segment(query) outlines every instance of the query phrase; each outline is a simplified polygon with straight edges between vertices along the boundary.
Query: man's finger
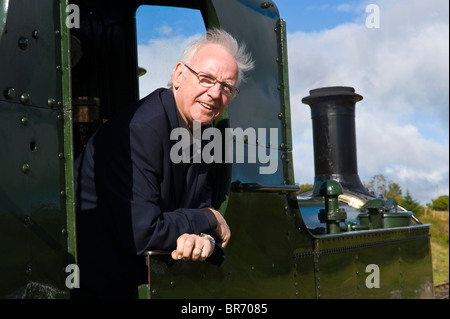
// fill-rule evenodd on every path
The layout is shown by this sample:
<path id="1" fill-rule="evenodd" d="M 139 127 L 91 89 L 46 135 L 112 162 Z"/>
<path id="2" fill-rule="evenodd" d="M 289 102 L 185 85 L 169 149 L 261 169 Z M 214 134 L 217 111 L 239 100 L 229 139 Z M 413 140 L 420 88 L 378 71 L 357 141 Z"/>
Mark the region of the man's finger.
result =
<path id="1" fill-rule="evenodd" d="M 175 259 L 182 259 L 183 257 L 185 242 L 189 235 L 187 234 L 182 234 L 177 240 L 177 245 L 176 252 L 177 254 Z"/>

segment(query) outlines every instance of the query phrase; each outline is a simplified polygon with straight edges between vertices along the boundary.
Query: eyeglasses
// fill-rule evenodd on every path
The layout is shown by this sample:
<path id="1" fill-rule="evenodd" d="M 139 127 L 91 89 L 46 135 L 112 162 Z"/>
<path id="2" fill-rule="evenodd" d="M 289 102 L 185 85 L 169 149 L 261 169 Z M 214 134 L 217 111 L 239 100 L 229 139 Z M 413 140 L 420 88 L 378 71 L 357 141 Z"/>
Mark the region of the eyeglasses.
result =
<path id="1" fill-rule="evenodd" d="M 197 72 L 192 69 L 188 65 L 184 64 L 184 66 L 188 69 L 194 74 L 195 74 L 199 81 L 199 84 L 204 87 L 209 88 L 213 87 L 216 83 L 220 83 L 220 90 L 221 92 L 229 97 L 233 97 L 237 95 L 239 93 L 239 89 L 236 87 L 230 84 L 220 81 L 213 77 L 205 73 L 201 72 Z"/>

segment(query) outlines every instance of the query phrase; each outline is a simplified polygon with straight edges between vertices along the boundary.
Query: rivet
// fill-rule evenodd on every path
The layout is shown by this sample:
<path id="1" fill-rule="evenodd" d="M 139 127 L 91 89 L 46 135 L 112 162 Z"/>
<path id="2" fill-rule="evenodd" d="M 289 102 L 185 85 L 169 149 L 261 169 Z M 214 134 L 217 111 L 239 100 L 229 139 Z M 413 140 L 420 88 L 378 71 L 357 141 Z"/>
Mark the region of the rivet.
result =
<path id="1" fill-rule="evenodd" d="M 24 221 L 25 226 L 28 227 L 31 223 L 31 218 L 29 216 L 25 216 Z"/>
<path id="2" fill-rule="evenodd" d="M 278 119 L 280 119 L 280 120 L 284 118 L 284 114 L 283 113 L 279 113 L 278 115 Z"/>
<path id="3" fill-rule="evenodd" d="M 48 101 L 48 106 L 52 108 L 56 105 L 56 103 L 55 99 L 51 98 L 49 98 Z"/>
<path id="4" fill-rule="evenodd" d="M 34 30 L 32 33 L 32 37 L 36 39 L 38 39 L 40 35 L 40 31 L 38 30 Z"/>
<path id="5" fill-rule="evenodd" d="M 64 158 L 64 154 L 63 153 L 59 153 L 58 156 L 59 159 L 63 159 Z"/>
<path id="6" fill-rule="evenodd" d="M 27 105 L 30 103 L 30 94 L 28 93 L 23 93 L 20 98 L 20 99 L 22 103 L 22 104 Z"/>
<path id="7" fill-rule="evenodd" d="M 66 237 L 67 235 L 67 231 L 64 227 L 61 231 L 62 236 Z"/>
<path id="8" fill-rule="evenodd" d="M 11 99 L 15 98 L 16 94 L 15 89 L 13 88 L 9 88 L 5 90 L 4 94 L 7 99 Z"/>
<path id="9" fill-rule="evenodd" d="M 61 70 L 61 66 L 59 65 L 57 65 L 56 68 L 57 71 L 60 71 Z"/>
<path id="10" fill-rule="evenodd" d="M 28 118 L 26 117 L 22 117 L 21 120 L 21 124 L 25 126 L 28 124 Z"/>
<path id="11" fill-rule="evenodd" d="M 57 116 L 58 121 L 59 120 L 63 120 L 63 116 L 60 114 L 58 115 Z"/>
<path id="12" fill-rule="evenodd" d="M 263 9 L 267 9 L 274 6 L 275 5 L 271 2 L 269 1 L 265 1 L 267 2 L 263 2 L 261 5 L 262 10 Z"/>
<path id="13" fill-rule="evenodd" d="M 26 174 L 28 174 L 30 172 L 30 168 L 29 164 L 26 163 L 22 165 L 22 172 Z"/>
<path id="14" fill-rule="evenodd" d="M 174 288 L 175 284 L 174 281 L 171 281 L 170 284 L 171 288 Z"/>
<path id="15" fill-rule="evenodd" d="M 22 36 L 21 38 L 20 36 L 18 43 L 19 47 L 23 50 L 26 50 L 28 47 L 28 40 L 27 38 Z"/>

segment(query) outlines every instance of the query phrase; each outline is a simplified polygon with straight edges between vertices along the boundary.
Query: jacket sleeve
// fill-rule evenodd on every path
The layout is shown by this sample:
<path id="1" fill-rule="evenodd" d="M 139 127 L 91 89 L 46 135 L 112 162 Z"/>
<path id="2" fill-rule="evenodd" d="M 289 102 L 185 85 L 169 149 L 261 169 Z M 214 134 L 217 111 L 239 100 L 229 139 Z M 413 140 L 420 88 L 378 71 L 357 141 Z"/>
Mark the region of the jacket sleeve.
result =
<path id="1" fill-rule="evenodd" d="M 96 164 L 95 174 L 97 181 L 98 202 L 103 208 L 104 218 L 110 230 L 119 240 L 119 244 L 131 253 L 141 255 L 144 251 L 154 249 L 171 251 L 176 248 L 176 239 L 184 233 L 193 233 L 210 232 L 214 230 L 217 222 L 213 214 L 208 207 L 209 202 L 201 204 L 194 208 L 176 208 L 170 211 L 162 211 L 161 202 L 169 200 L 164 197 L 174 194 L 162 194 L 161 187 L 165 179 L 176 178 L 172 172 L 171 163 L 167 150 L 166 137 L 148 125 L 140 124 L 131 124 L 129 134 L 118 134 L 114 138 L 102 139 L 102 143 L 96 146 Z"/>

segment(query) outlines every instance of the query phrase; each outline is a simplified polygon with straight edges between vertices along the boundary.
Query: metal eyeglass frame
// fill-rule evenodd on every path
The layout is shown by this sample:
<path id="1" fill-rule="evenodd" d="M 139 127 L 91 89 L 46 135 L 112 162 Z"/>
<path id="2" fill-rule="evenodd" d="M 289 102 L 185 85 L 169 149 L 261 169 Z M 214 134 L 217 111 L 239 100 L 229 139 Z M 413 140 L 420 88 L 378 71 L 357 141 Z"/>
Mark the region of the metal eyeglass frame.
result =
<path id="1" fill-rule="evenodd" d="M 199 81 L 199 84 L 204 87 L 209 88 L 213 87 L 216 83 L 218 83 L 222 86 L 220 86 L 220 91 L 230 97 L 235 97 L 240 91 L 238 88 L 230 84 L 221 81 L 209 75 L 205 74 L 200 74 L 203 72 L 197 72 L 191 68 L 187 65 L 183 63 L 184 66 L 194 74 L 195 74 Z M 202 83 L 201 78 L 199 77 L 204 77 L 212 81 L 210 82 L 212 83 L 205 84 L 207 83 Z M 229 93 L 225 91 L 224 90 L 225 87 L 230 89 L 231 92 Z"/>

